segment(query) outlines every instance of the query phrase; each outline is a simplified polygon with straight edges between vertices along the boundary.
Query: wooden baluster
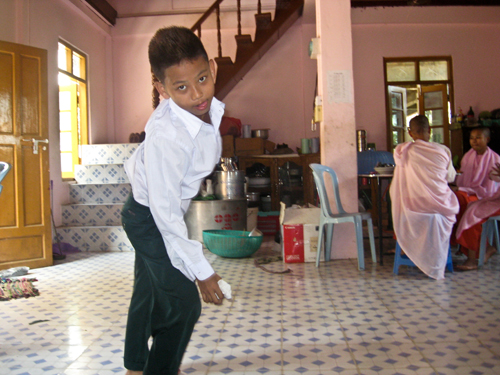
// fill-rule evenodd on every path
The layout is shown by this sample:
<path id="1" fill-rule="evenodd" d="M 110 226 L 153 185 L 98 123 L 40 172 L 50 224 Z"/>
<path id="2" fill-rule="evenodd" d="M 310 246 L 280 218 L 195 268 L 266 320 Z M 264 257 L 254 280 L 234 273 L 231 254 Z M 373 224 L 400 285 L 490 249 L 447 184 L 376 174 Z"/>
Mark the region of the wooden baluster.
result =
<path id="1" fill-rule="evenodd" d="M 238 35 L 242 35 L 241 32 L 241 0 L 237 0 L 237 9 L 238 27 Z"/>
<path id="2" fill-rule="evenodd" d="M 218 57 L 220 58 L 222 57 L 221 38 L 221 31 L 220 12 L 220 7 L 218 3 L 216 7 L 217 25 L 217 30 L 218 48 Z"/>

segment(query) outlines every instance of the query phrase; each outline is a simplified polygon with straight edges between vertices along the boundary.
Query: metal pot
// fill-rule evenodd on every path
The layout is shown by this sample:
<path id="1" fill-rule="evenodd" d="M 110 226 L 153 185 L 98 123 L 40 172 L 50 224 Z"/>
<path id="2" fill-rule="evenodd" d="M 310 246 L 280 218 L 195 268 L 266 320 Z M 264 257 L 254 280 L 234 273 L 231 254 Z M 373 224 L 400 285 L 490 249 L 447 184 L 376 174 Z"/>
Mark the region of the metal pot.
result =
<path id="1" fill-rule="evenodd" d="M 268 139 L 269 135 L 269 129 L 259 129 L 255 130 L 252 130 L 252 136 L 253 138 L 257 138 Z"/>
<path id="2" fill-rule="evenodd" d="M 197 241 L 203 242 L 203 230 L 218 229 L 241 230 L 245 230 L 247 222 L 247 203 L 246 199 L 236 199 L 234 200 L 193 201 L 191 202 L 188 210 L 184 216 L 185 221 L 188 232 L 188 238 Z"/>
<path id="3" fill-rule="evenodd" d="M 248 207 L 258 207 L 260 202 L 260 193 L 256 192 L 247 192 L 246 194 Z"/>
<path id="4" fill-rule="evenodd" d="M 218 199 L 244 199 L 245 197 L 244 189 L 245 179 L 245 175 L 244 171 L 238 171 L 217 171 L 215 174 L 216 185 L 215 186 L 215 194 Z"/>

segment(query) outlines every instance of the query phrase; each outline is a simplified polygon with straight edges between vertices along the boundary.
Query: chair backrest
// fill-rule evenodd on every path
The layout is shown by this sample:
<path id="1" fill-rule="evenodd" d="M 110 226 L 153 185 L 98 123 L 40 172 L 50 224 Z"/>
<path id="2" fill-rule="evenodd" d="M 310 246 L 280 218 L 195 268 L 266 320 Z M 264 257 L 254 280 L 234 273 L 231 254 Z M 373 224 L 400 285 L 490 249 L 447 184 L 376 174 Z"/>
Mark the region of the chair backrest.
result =
<path id="1" fill-rule="evenodd" d="M 9 163 L 0 161 L 0 182 L 1 183 L 4 178 L 7 174 L 11 167 L 11 166 Z M 1 192 L 4 187 L 0 184 L 0 194 Z"/>
<path id="2" fill-rule="evenodd" d="M 324 174 L 326 173 L 330 175 L 332 184 L 333 186 L 335 202 L 337 209 L 339 213 L 345 213 L 340 199 L 338 178 L 335 172 L 332 168 L 319 164 L 314 163 L 309 165 L 313 171 L 313 175 L 316 185 L 319 197 L 320 197 L 321 208 L 324 216 L 331 216 L 333 213 L 331 209 L 330 203 L 326 189 L 325 184 Z"/>

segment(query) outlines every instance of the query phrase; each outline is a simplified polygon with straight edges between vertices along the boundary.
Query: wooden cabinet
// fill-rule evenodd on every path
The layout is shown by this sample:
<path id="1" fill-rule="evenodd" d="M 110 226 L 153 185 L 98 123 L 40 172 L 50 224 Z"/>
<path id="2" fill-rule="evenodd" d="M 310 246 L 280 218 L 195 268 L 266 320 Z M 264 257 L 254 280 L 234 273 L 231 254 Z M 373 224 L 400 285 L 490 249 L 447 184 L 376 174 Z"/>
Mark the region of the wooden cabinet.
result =
<path id="1" fill-rule="evenodd" d="M 316 204 L 315 199 L 315 186 L 311 170 L 309 166 L 310 163 L 320 163 L 320 153 L 314 154 L 299 155 L 295 154 L 285 155 L 265 155 L 239 156 L 239 169 L 244 171 L 256 163 L 260 163 L 270 168 L 270 174 L 271 184 L 269 188 L 249 188 L 249 191 L 257 191 L 263 193 L 270 193 L 271 197 L 271 209 L 277 212 L 280 208 L 280 200 L 287 189 L 291 189 L 295 191 L 299 191 L 304 203 L 309 203 Z M 279 168 L 283 168 L 288 161 L 302 167 L 302 184 L 299 186 L 293 186 L 287 187 L 280 184 Z"/>

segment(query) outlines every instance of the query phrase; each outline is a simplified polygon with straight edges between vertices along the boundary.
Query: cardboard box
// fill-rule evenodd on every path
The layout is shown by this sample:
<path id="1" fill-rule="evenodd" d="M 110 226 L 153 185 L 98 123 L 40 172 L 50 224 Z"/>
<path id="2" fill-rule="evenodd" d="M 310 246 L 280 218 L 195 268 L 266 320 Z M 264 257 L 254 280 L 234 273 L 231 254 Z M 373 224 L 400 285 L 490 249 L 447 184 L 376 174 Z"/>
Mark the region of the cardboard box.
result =
<path id="1" fill-rule="evenodd" d="M 260 138 L 235 138 L 235 155 L 238 156 L 261 155 L 265 154 L 265 152 L 272 152 L 275 147 L 274 143 L 264 139 Z"/>
<path id="2" fill-rule="evenodd" d="M 282 240 L 283 258 L 285 263 L 292 263 L 315 262 L 317 254 L 319 230 L 320 208 L 294 208 L 294 207 L 283 209 L 283 205 L 282 207 L 280 220 L 282 224 Z"/>

